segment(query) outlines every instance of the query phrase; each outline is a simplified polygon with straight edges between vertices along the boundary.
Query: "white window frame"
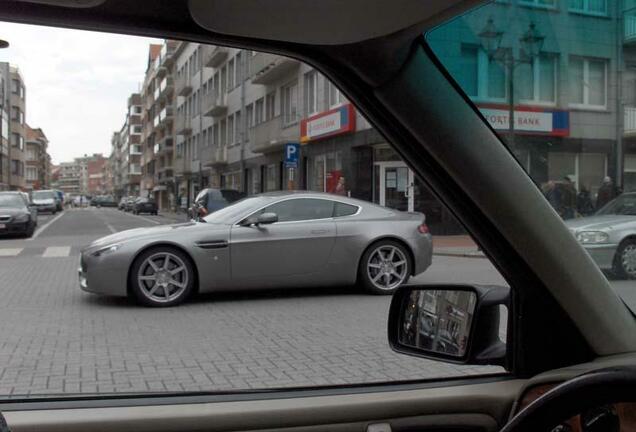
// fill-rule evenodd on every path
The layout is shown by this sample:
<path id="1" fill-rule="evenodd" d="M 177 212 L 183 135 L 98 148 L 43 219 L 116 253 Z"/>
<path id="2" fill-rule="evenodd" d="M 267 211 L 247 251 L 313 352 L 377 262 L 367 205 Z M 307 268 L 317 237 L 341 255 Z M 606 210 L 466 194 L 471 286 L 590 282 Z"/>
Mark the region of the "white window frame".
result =
<path id="1" fill-rule="evenodd" d="M 558 84 L 557 73 L 558 67 L 557 56 L 553 56 L 549 54 L 543 58 L 552 60 L 554 67 L 553 79 L 554 87 L 553 101 L 545 101 L 539 99 L 540 91 L 540 79 L 539 81 L 540 73 L 540 57 L 535 58 L 532 63 L 533 83 L 533 99 L 519 99 L 518 103 L 523 104 L 547 106 L 556 106 L 558 91 Z"/>
<path id="2" fill-rule="evenodd" d="M 346 103 L 346 99 L 338 87 L 333 84 L 332 82 L 327 80 L 327 99 L 329 108 L 331 109 L 339 107 Z M 332 100 L 331 93 L 334 90 L 335 98 L 335 102 Z"/>
<path id="3" fill-rule="evenodd" d="M 508 82 L 508 69 L 502 65 L 504 72 L 504 78 L 505 82 L 504 87 L 504 97 L 501 98 L 489 96 L 489 67 L 491 62 L 497 63 L 495 59 L 490 59 L 487 53 L 480 47 L 476 45 L 466 44 L 464 46 L 476 49 L 477 53 L 477 95 L 473 96 L 469 95 L 472 101 L 477 102 L 507 103 L 509 98 L 507 80 Z"/>
<path id="4" fill-rule="evenodd" d="M 299 115 L 298 108 L 298 82 L 294 81 L 285 85 L 281 89 L 281 114 L 284 126 L 292 125 L 297 123 Z M 295 99 L 294 103 L 295 109 L 295 115 L 291 112 L 292 98 L 287 100 L 288 93 L 292 88 L 294 89 Z"/>
<path id="5" fill-rule="evenodd" d="M 571 0 L 568 0 L 568 11 L 572 13 L 588 15 L 606 17 L 608 16 L 608 2 L 609 1 L 605 0 L 605 11 L 603 12 L 589 11 L 589 4 L 590 0 L 583 0 L 583 9 L 578 9 L 571 6 Z"/>
<path id="6" fill-rule="evenodd" d="M 305 100 L 305 110 L 306 116 L 310 116 L 319 112 L 318 95 L 318 75 L 317 71 L 313 70 L 304 74 Z M 312 100 L 313 104 L 310 103 Z"/>
<path id="7" fill-rule="evenodd" d="M 606 111 L 608 103 L 608 60 L 606 59 L 589 57 L 573 56 L 567 61 L 570 62 L 572 57 L 583 60 L 583 82 L 580 84 L 583 85 L 583 103 L 571 102 L 568 104 L 570 108 L 585 110 Z M 604 82 L 605 92 L 604 90 L 605 100 L 603 105 L 597 105 L 589 104 L 589 85 L 585 85 L 589 80 L 589 61 L 604 61 Z M 570 79 L 569 75 L 570 71 L 568 66 L 568 80 Z"/>
<path id="8" fill-rule="evenodd" d="M 553 4 L 551 5 L 547 5 L 539 4 L 539 0 L 518 0 L 519 5 L 535 8 L 543 9 L 556 10 L 558 6 L 558 0 L 552 0 Z"/>

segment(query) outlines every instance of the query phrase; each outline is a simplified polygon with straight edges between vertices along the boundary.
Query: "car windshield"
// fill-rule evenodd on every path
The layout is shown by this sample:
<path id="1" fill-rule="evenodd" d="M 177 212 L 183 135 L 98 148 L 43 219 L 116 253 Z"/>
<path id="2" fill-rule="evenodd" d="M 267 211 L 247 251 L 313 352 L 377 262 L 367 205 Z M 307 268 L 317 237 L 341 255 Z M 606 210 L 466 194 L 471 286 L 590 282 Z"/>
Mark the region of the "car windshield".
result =
<path id="1" fill-rule="evenodd" d="M 596 214 L 599 215 L 636 215 L 636 194 L 624 194 L 609 203 L 599 210 Z"/>
<path id="2" fill-rule="evenodd" d="M 24 207 L 25 205 L 24 201 L 21 197 L 14 194 L 0 194 L 0 207 L 6 208 L 9 207 L 15 208 L 16 207 Z"/>
<path id="3" fill-rule="evenodd" d="M 54 199 L 56 195 L 52 192 L 48 191 L 34 191 L 32 194 L 32 198 L 37 200 L 38 199 Z"/>

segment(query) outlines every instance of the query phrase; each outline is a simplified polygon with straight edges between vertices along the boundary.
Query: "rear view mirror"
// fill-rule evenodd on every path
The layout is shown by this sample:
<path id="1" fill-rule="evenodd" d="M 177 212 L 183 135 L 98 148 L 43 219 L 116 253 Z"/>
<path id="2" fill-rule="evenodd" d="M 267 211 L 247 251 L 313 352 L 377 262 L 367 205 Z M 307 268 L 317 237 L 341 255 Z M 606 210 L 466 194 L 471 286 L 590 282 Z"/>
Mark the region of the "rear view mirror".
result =
<path id="1" fill-rule="evenodd" d="M 506 345 L 500 338 L 500 332 L 507 332 L 507 317 L 501 317 L 501 311 L 509 307 L 509 288 L 491 286 L 446 285 L 434 286 L 408 286 L 400 288 L 394 296 L 390 308 L 388 333 L 390 345 L 396 352 L 455 363 L 474 364 L 506 365 Z"/>
<path id="2" fill-rule="evenodd" d="M 271 224 L 277 222 L 278 222 L 278 217 L 276 213 L 268 212 L 259 215 L 256 222 L 258 224 Z"/>

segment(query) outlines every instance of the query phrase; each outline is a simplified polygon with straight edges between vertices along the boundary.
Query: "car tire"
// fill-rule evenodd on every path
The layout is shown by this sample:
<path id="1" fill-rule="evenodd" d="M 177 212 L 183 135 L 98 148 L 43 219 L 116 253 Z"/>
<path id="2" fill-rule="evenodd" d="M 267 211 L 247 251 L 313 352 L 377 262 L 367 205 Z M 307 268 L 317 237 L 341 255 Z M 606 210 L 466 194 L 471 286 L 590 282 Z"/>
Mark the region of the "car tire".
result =
<path id="1" fill-rule="evenodd" d="M 367 248 L 361 257 L 358 272 L 358 281 L 363 288 L 372 294 L 381 295 L 388 295 L 392 294 L 402 285 L 407 282 L 412 272 L 412 265 L 410 252 L 402 243 L 392 240 L 386 239 L 374 243 Z"/>
<path id="2" fill-rule="evenodd" d="M 627 239 L 620 244 L 617 250 L 614 260 L 614 273 L 619 277 L 623 279 L 636 279 L 636 239 Z"/>
<path id="3" fill-rule="evenodd" d="M 169 307 L 178 305 L 187 299 L 194 292 L 195 280 L 194 268 L 189 256 L 175 248 L 167 246 L 158 246 L 147 250 L 137 257 L 130 268 L 129 279 L 130 288 L 136 299 L 142 305 L 152 307 Z M 168 268 L 165 268 L 166 258 L 168 256 Z"/>
<path id="4" fill-rule="evenodd" d="M 34 233 L 36 228 L 36 224 L 33 222 L 31 222 L 25 234 L 26 239 L 27 238 L 31 238 L 32 237 Z"/>

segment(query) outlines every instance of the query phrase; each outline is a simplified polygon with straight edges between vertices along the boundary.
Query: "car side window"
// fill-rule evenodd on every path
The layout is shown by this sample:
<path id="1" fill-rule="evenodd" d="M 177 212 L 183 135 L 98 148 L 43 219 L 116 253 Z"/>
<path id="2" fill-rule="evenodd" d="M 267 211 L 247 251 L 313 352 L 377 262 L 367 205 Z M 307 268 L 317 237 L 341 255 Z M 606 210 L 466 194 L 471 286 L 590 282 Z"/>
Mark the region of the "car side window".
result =
<path id="1" fill-rule="evenodd" d="M 358 211 L 358 207 L 344 203 L 336 202 L 334 208 L 334 217 L 338 217 L 349 216 L 354 214 Z"/>
<path id="2" fill-rule="evenodd" d="M 272 212 L 278 214 L 278 222 L 283 222 L 309 220 L 331 218 L 334 211 L 334 202 L 329 200 L 303 198 L 287 200 L 273 204 L 264 209 L 259 213 L 268 213 Z"/>

